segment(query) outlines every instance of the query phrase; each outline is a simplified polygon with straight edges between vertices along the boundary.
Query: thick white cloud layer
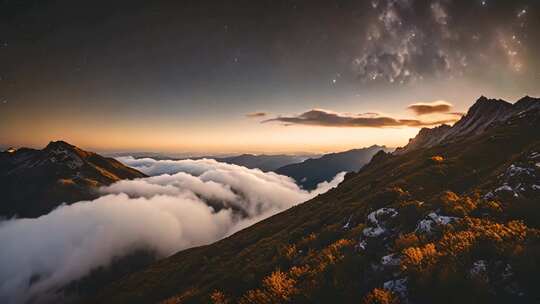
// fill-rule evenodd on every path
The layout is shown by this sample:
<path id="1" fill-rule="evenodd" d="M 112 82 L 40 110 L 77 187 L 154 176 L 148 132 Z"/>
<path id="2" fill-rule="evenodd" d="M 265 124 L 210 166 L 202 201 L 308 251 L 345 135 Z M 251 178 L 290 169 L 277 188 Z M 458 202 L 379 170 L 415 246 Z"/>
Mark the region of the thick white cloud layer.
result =
<path id="1" fill-rule="evenodd" d="M 0 222 L 0 303 L 22 303 L 36 297 L 42 297 L 73 280 L 83 277 L 96 267 L 109 265 L 112 259 L 140 249 L 152 249 L 163 257 L 190 247 L 211 243 L 267 217 L 309 199 L 334 187 L 343 180 L 344 173 L 339 174 L 330 183 L 322 183 L 315 190 L 310 192 L 300 189 L 290 178 L 272 173 L 218 162 L 210 159 L 170 161 L 124 157 L 119 160 L 148 174 L 149 178 L 121 181 L 101 189 L 104 195 L 94 201 L 83 201 L 67 206 L 62 206 L 48 214 L 35 219 L 16 219 Z"/>

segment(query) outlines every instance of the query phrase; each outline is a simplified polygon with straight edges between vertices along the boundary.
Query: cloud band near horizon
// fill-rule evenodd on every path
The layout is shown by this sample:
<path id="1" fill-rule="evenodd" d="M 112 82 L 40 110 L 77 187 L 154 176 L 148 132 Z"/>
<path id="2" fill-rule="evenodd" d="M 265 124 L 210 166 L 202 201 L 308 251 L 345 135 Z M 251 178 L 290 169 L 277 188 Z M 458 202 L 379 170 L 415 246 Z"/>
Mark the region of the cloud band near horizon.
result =
<path id="1" fill-rule="evenodd" d="M 380 114 L 375 112 L 368 112 L 360 114 L 339 113 L 323 109 L 312 109 L 297 115 L 285 116 L 280 116 L 260 121 L 264 123 L 279 122 L 285 125 L 304 125 L 330 127 L 369 127 L 374 128 L 397 127 L 427 127 L 442 124 L 454 123 L 460 119 L 463 113 L 455 112 L 451 112 L 453 105 L 445 101 L 436 101 L 427 103 L 416 103 L 408 105 L 407 108 L 415 113 L 416 116 L 422 116 L 432 114 L 438 114 L 447 115 L 449 118 L 432 120 L 418 119 L 402 119 Z"/>
<path id="2" fill-rule="evenodd" d="M 281 116 L 262 121 L 261 123 L 280 122 L 286 125 L 305 125 L 331 127 L 369 127 L 374 128 L 397 127 L 425 127 L 456 122 L 459 118 L 456 115 L 448 113 L 448 115 L 454 116 L 447 119 L 429 121 L 418 119 L 399 119 L 388 116 L 377 116 L 361 114 L 359 115 L 343 114 L 320 109 L 313 109 L 298 115 L 288 116 Z"/>

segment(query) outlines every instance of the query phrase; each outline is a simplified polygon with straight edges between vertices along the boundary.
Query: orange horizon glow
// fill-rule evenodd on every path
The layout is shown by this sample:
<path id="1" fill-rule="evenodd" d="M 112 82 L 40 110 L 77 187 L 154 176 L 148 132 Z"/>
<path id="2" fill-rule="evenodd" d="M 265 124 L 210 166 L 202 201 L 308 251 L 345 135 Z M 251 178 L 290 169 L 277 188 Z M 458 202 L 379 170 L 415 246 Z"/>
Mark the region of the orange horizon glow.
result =
<path id="1" fill-rule="evenodd" d="M 390 128 L 335 128 L 303 126 L 262 125 L 255 122 L 244 122 L 234 126 L 229 126 L 216 130 L 209 130 L 205 128 L 170 128 L 160 130 L 139 128 L 113 128 L 108 126 L 96 127 L 89 129 L 72 127 L 68 129 L 62 124 L 49 124 L 45 127 L 32 127 L 33 131 L 19 129 L 12 131 L 20 134 L 21 141 L 9 142 L 11 146 L 20 147 L 43 148 L 49 141 L 62 140 L 87 150 L 101 152 L 116 152 L 133 151 L 205 154 L 245 153 L 264 154 L 324 153 L 342 151 L 370 146 L 375 144 L 390 147 L 396 147 L 405 145 L 409 139 L 415 136 L 419 129 L 410 127 Z"/>

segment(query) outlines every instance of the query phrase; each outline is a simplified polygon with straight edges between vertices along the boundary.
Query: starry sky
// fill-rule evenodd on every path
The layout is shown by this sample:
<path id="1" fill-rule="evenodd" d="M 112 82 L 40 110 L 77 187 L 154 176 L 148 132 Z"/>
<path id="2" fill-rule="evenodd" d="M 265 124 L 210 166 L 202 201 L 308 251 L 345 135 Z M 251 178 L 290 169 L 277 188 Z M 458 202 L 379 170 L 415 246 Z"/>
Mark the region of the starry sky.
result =
<path id="1" fill-rule="evenodd" d="M 440 0 L 304 1 L 297 0 L 223 1 L 132 1 L 0 0 L 0 145 L 41 147 L 51 140 L 63 139 L 82 147 L 99 151 L 152 151 L 200 153 L 231 153 L 235 152 L 278 153 L 338 151 L 375 144 L 402 146 L 422 127 L 455 122 L 480 95 L 514 101 L 525 95 L 540 96 L 540 1 L 469 0 L 465 1 Z"/>

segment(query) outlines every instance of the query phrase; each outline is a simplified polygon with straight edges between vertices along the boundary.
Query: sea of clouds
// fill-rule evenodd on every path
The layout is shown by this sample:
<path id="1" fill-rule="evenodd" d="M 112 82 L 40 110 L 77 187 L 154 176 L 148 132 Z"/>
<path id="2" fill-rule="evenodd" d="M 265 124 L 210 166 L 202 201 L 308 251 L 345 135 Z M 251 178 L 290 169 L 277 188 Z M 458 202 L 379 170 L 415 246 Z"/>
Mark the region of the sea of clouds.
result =
<path id="1" fill-rule="evenodd" d="M 23 303 L 35 298 L 46 298 L 68 283 L 81 278 L 97 267 L 109 265 L 113 259 L 126 255 L 140 249 L 149 249 L 163 257 L 183 249 L 211 243 L 234 233 L 254 223 L 309 199 L 338 185 L 344 179 L 344 173 L 338 174 L 332 181 L 319 184 L 315 190 L 307 191 L 300 188 L 291 178 L 273 173 L 219 162 L 211 159 L 189 160 L 157 160 L 145 158 L 122 157 L 118 160 L 145 173 L 151 177 L 132 180 L 124 180 L 100 189 L 102 196 L 92 201 L 82 201 L 69 205 L 62 205 L 48 214 L 37 218 L 10 219 L 0 222 L 0 303 Z"/>

